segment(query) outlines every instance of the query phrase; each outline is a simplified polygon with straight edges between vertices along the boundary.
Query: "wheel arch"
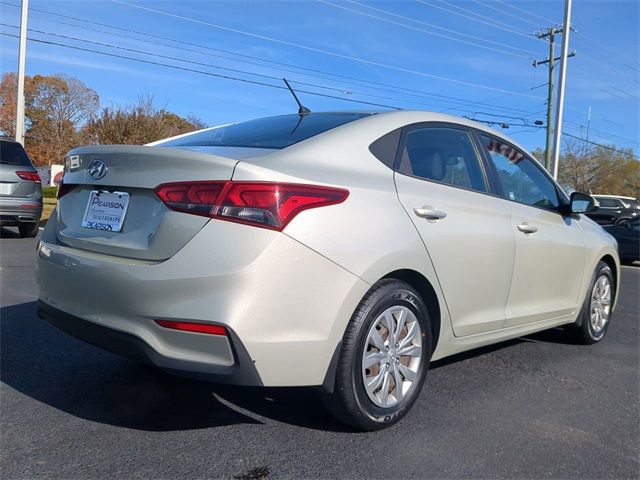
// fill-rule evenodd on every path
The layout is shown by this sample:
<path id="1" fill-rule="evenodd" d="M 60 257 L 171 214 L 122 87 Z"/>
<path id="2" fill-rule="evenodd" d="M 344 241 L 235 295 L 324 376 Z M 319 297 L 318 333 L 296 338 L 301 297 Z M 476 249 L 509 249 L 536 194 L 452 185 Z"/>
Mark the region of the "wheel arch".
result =
<path id="1" fill-rule="evenodd" d="M 378 281 L 385 279 L 393 279 L 405 282 L 415 289 L 420 295 L 428 309 L 432 338 L 432 352 L 434 352 L 440 336 L 441 328 L 442 310 L 435 290 L 430 281 L 422 274 L 416 270 L 408 269 L 399 269 L 382 276 Z M 336 370 L 342 346 L 342 341 L 340 341 L 335 348 L 323 382 L 320 388 L 326 392 L 332 393 L 334 390 Z"/>
<path id="2" fill-rule="evenodd" d="M 406 282 L 418 292 L 425 303 L 427 307 L 429 315 L 432 337 L 432 352 L 435 351 L 441 331 L 441 310 L 438 298 L 436 294 L 435 290 L 427 278 L 419 272 L 411 269 L 401 269 L 389 273 L 382 278 L 385 279 L 394 279 Z"/>
<path id="3" fill-rule="evenodd" d="M 615 298 L 617 297 L 619 284 L 618 286 L 619 281 L 617 264 L 614 258 L 610 254 L 606 254 L 599 260 L 606 263 L 612 271 L 613 276 L 616 283 L 614 291 Z"/>

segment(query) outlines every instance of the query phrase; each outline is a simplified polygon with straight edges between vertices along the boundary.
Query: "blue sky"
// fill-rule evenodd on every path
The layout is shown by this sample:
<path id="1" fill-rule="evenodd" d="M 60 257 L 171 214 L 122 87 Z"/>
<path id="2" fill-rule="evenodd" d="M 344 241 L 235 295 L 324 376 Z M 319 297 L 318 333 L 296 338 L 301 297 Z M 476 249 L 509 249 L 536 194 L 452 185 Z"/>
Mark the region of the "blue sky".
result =
<path id="1" fill-rule="evenodd" d="M 515 124 L 507 132 L 530 149 L 544 145 L 544 130 L 520 126 L 545 119 L 547 66 L 532 67 L 532 60 L 548 57 L 548 44 L 530 35 L 535 31 L 562 22 L 564 1 L 439 0 L 375 1 L 368 0 L 256 1 L 30 0 L 29 26 L 32 38 L 193 70 L 183 70 L 49 44 L 29 42 L 27 56 L 28 75 L 63 73 L 79 78 L 100 94 L 102 105 L 127 104 L 144 94 L 154 94 L 156 103 L 182 115 L 194 114 L 211 125 L 294 111 L 293 99 L 283 90 L 213 76 L 220 75 L 281 86 L 277 79 L 286 76 L 296 89 L 360 101 L 411 109 L 426 109 Z M 578 54 L 569 60 L 565 132 L 585 136 L 589 105 L 592 110 L 589 139 L 640 151 L 640 76 L 639 49 L 640 1 L 574 0 L 572 46 Z M 381 107 L 301 93 L 302 101 L 313 110 L 367 110 Z M 19 0 L 2 0 L 0 32 L 15 35 L 19 24 Z M 0 36 L 0 64 L 2 72 L 17 70 L 17 39 Z"/>

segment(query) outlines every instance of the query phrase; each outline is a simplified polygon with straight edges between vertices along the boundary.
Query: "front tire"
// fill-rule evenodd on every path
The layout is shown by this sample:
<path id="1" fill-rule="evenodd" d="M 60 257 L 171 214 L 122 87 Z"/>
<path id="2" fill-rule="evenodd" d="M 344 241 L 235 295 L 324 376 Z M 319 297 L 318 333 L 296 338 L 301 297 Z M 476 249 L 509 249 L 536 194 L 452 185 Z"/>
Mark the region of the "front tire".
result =
<path id="1" fill-rule="evenodd" d="M 363 299 L 354 313 L 343 338 L 333 393 L 325 395 L 324 402 L 329 411 L 341 421 L 362 430 L 376 430 L 388 427 L 401 419 L 409 410 L 419 394 L 425 379 L 431 357 L 432 341 L 428 310 L 418 293 L 407 283 L 392 279 L 384 279 L 373 286 Z"/>
<path id="2" fill-rule="evenodd" d="M 605 336 L 609 326 L 612 311 L 613 301 L 615 297 L 615 281 L 610 267 L 605 262 L 600 261 L 596 268 L 579 317 L 577 322 L 568 330 L 577 343 L 588 344 L 593 344 L 602 340 Z"/>

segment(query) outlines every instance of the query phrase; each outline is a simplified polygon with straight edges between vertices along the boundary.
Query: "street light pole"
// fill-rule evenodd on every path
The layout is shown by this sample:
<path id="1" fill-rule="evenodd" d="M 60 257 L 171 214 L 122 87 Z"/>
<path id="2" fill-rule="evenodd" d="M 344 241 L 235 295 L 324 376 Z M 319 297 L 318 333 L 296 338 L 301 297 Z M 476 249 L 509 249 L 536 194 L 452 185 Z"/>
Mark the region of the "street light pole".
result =
<path id="1" fill-rule="evenodd" d="M 560 63 L 559 81 L 558 88 L 558 103 L 557 107 L 554 137 L 554 148 L 553 177 L 557 180 L 558 176 L 560 152 L 561 146 L 561 138 L 562 124 L 564 105 L 564 98 L 566 78 L 567 61 L 569 53 L 569 38 L 571 27 L 571 14 L 572 0 L 565 0 L 565 5 L 563 31 L 562 47 Z"/>
<path id="2" fill-rule="evenodd" d="M 28 6 L 28 0 L 22 0 L 21 17 L 20 29 L 19 48 L 17 95 L 15 137 L 16 141 L 24 145 L 25 129 L 25 107 L 24 86 L 26 51 L 27 22 Z"/>

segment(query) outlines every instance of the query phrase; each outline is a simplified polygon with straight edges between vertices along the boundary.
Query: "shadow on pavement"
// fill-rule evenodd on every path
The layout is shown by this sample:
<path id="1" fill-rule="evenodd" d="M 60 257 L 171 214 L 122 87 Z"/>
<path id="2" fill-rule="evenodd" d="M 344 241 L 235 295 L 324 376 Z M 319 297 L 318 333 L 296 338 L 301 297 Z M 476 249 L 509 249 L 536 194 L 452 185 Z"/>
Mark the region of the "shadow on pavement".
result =
<path id="1" fill-rule="evenodd" d="M 17 227 L 13 228 L 7 227 L 0 227 L 0 238 L 21 238 L 18 231 Z"/>
<path id="2" fill-rule="evenodd" d="M 236 424 L 258 424 L 263 422 L 251 416 L 255 414 L 282 422 L 314 429 L 333 431 L 352 431 L 328 415 L 322 407 L 318 393 L 312 389 L 294 388 L 243 388 L 217 385 L 174 377 L 153 367 L 138 364 L 88 345 L 57 330 L 36 315 L 37 301 L 0 308 L 0 380 L 16 390 L 38 401 L 80 418 L 116 426 L 149 431 L 169 431 L 211 428 Z"/>
<path id="3" fill-rule="evenodd" d="M 151 431 L 169 431 L 210 428 L 235 424 L 254 424 L 263 423 L 256 416 L 317 430 L 352 432 L 351 428 L 334 420 L 323 408 L 318 391 L 310 388 L 253 388 L 218 385 L 171 376 L 156 368 L 136 363 L 104 351 L 66 335 L 36 316 L 37 301 L 0 308 L 0 380 L 16 390 L 36 400 L 80 418 L 116 426 Z M 483 355 L 527 341 L 557 343 L 565 343 L 560 328 L 458 354 L 432 363 L 431 368 L 435 369 Z"/>

